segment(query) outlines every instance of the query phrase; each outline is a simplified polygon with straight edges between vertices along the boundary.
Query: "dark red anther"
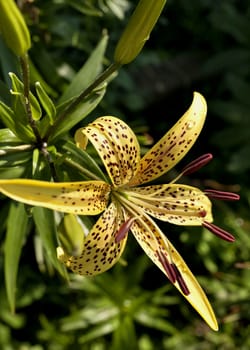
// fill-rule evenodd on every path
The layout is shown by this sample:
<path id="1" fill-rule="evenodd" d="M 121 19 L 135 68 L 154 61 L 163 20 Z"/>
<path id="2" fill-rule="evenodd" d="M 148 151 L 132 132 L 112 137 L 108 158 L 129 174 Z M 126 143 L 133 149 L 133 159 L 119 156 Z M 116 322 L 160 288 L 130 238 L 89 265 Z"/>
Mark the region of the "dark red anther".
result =
<path id="1" fill-rule="evenodd" d="M 240 196 L 238 194 L 230 192 L 214 190 L 212 189 L 207 189 L 203 192 L 210 198 L 212 198 L 221 200 L 232 201 L 239 200 L 240 198 Z"/>
<path id="2" fill-rule="evenodd" d="M 228 232 L 211 223 L 204 221 L 202 225 L 204 227 L 214 234 L 220 238 L 229 242 L 234 242 L 235 240 L 234 236 L 232 235 Z"/>
<path id="3" fill-rule="evenodd" d="M 134 221 L 134 217 L 127 219 L 120 227 L 118 231 L 115 234 L 115 242 L 118 243 L 122 241 L 125 237 L 132 225 Z"/>
<path id="4" fill-rule="evenodd" d="M 189 175 L 197 171 L 204 166 L 209 162 L 211 161 L 213 157 L 211 153 L 208 153 L 201 156 L 194 160 L 184 167 L 182 171 L 182 175 Z"/>
<path id="5" fill-rule="evenodd" d="M 163 267 L 167 274 L 170 281 L 170 282 L 174 284 L 176 281 L 176 275 L 175 270 L 172 265 L 173 264 L 170 264 L 165 254 L 161 251 L 157 251 L 156 253 Z"/>
<path id="6" fill-rule="evenodd" d="M 171 264 L 173 268 L 175 271 L 176 278 L 179 286 L 181 290 L 184 295 L 189 295 L 190 293 L 190 292 L 186 283 L 177 266 L 173 263 L 174 264 Z"/>

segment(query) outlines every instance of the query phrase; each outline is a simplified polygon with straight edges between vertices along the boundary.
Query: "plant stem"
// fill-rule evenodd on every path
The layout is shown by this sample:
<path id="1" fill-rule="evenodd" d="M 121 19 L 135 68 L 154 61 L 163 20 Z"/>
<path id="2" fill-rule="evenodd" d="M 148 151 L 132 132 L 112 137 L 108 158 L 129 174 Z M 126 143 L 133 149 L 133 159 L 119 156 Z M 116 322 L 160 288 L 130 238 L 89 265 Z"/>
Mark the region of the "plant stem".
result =
<path id="1" fill-rule="evenodd" d="M 85 97 L 86 97 L 96 88 L 102 83 L 106 81 L 108 77 L 109 77 L 116 71 L 117 71 L 120 66 L 120 64 L 114 63 L 112 63 L 109 67 L 98 76 L 94 82 L 89 85 L 86 89 L 82 91 L 80 95 L 67 107 L 65 109 L 61 114 L 60 113 L 55 121 L 55 122 L 48 131 L 45 137 L 46 141 L 47 140 L 53 136 L 53 134 L 60 125 L 61 121 L 65 118 L 66 118 L 68 114 L 72 113 L 76 107 L 80 104 Z"/>
<path id="2" fill-rule="evenodd" d="M 49 166 L 52 178 L 53 178 L 54 182 L 58 182 L 59 181 L 56 170 L 55 165 L 52 158 L 50 153 L 49 152 L 47 148 L 47 143 L 43 142 L 42 146 L 41 147 L 41 152 L 46 160 Z"/>
<path id="3" fill-rule="evenodd" d="M 30 74 L 29 67 L 28 56 L 26 53 L 25 55 L 20 57 L 20 61 L 21 65 L 22 73 L 24 87 L 24 91 L 25 105 L 28 121 L 31 127 L 36 138 L 37 144 L 41 145 L 42 144 L 42 140 L 35 121 L 33 118 L 32 113 L 30 102 L 30 95 L 29 97 L 30 91 Z"/>
<path id="4" fill-rule="evenodd" d="M 24 90 L 25 106 L 28 119 L 28 121 L 33 131 L 36 138 L 37 145 L 46 160 L 47 161 L 50 168 L 51 174 L 52 177 L 55 182 L 59 180 L 58 179 L 54 163 L 48 150 L 47 149 L 47 143 L 43 141 L 40 135 L 39 131 L 37 127 L 36 122 L 33 118 L 32 113 L 30 102 L 30 76 L 29 65 L 28 56 L 27 54 L 21 57 L 20 56 L 20 61 L 22 70 L 23 82 L 24 86 Z"/>

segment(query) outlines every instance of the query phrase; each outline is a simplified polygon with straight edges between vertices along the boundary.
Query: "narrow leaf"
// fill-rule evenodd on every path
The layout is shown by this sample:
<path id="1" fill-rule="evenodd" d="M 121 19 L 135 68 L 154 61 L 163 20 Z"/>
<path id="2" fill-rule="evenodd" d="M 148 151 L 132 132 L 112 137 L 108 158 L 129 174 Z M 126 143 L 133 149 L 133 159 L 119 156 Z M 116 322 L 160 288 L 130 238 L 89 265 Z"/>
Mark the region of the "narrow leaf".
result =
<path id="1" fill-rule="evenodd" d="M 47 116 L 51 125 L 55 122 L 54 121 L 56 114 L 56 109 L 54 104 L 48 95 L 43 87 L 40 83 L 41 82 L 36 82 L 35 86 L 38 97 L 43 107 L 47 114 Z"/>
<path id="2" fill-rule="evenodd" d="M 56 253 L 56 249 L 58 245 L 57 238 L 57 234 L 54 215 L 53 211 L 43 208 L 39 207 L 35 207 L 33 210 L 33 216 L 36 226 L 37 231 L 39 234 L 41 239 L 47 256 L 50 261 L 56 270 L 65 278 L 67 278 L 67 274 L 65 269 L 63 265 L 58 261 Z"/>
<path id="3" fill-rule="evenodd" d="M 76 144 L 69 140 L 60 144 L 60 149 L 65 156 L 69 155 L 70 158 L 78 164 L 92 172 L 96 175 L 101 179 L 107 182 L 109 182 L 108 181 L 103 172 L 94 159 L 85 151 L 77 147 Z"/>
<path id="4" fill-rule="evenodd" d="M 10 308 L 13 313 L 15 310 L 15 304 L 16 284 L 19 262 L 22 248 L 25 237 L 27 233 L 28 227 L 28 217 L 23 204 L 19 203 L 12 202 L 10 208 L 9 214 L 7 222 L 7 227 L 5 245 L 4 270 L 7 296 Z"/>
<path id="5" fill-rule="evenodd" d="M 68 131 L 74 126 L 84 119 L 99 103 L 102 99 L 106 91 L 106 84 L 103 84 L 103 86 L 97 89 L 92 92 L 82 100 L 76 108 L 69 114 L 68 114 L 58 122 L 56 119 L 55 126 L 52 130 L 53 130 L 50 135 L 50 141 L 51 141 L 57 138 Z M 57 114 L 61 115 L 60 112 L 67 108 L 68 103 L 60 105 L 57 110 Z"/>
<path id="6" fill-rule="evenodd" d="M 26 142 L 29 142 L 35 139 L 34 135 L 30 126 L 26 124 L 28 123 L 23 123 L 22 120 L 16 119 L 16 115 L 12 109 L 2 102 L 0 100 L 0 118 L 5 126 L 11 130 L 17 137 Z"/>
<path id="7" fill-rule="evenodd" d="M 16 136 L 10 129 L 6 128 L 2 129 L 0 129 L 0 147 L 2 147 L 2 143 L 10 145 L 15 145 L 22 144 L 22 141 L 17 137 Z M 1 109 L 1 105 L 0 107 Z"/>
<path id="8" fill-rule="evenodd" d="M 11 91 L 14 96 L 14 108 L 15 112 L 17 112 L 24 107 L 24 86 L 22 81 L 13 73 L 9 73 L 9 75 L 11 79 L 12 85 L 12 89 Z M 32 116 L 34 120 L 38 120 L 41 118 L 42 114 L 41 108 L 37 99 L 30 91 L 29 93 L 29 97 L 31 108 L 31 110 Z M 26 111 L 23 112 L 26 113 Z"/>
<path id="9" fill-rule="evenodd" d="M 107 44 L 108 36 L 104 35 L 91 55 L 87 61 L 74 78 L 63 94 L 59 101 L 61 103 L 67 101 L 73 97 L 76 97 L 92 83 L 97 76 L 101 71 L 103 59 Z"/>

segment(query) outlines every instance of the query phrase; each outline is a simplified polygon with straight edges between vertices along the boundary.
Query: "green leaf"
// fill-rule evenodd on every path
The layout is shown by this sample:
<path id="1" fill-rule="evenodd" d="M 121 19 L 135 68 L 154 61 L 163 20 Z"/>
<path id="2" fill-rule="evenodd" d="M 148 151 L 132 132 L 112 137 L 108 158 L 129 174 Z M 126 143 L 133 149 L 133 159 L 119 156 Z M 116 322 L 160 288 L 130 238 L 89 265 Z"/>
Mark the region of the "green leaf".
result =
<path id="1" fill-rule="evenodd" d="M 89 2 L 86 1 L 82 3 L 77 0 L 69 0 L 69 5 L 80 12 L 85 15 L 92 16 L 97 16 L 101 17 L 102 16 L 102 12 L 99 9 L 95 8 L 93 4 Z"/>
<path id="2" fill-rule="evenodd" d="M 23 113 L 23 119 L 27 121 L 26 110 L 24 106 L 25 106 L 24 85 L 22 81 L 13 73 L 9 73 L 9 75 L 11 79 L 12 84 L 12 88 L 11 92 L 14 97 L 14 105 L 13 110 L 20 115 L 16 116 L 21 118 L 21 117 Z M 38 120 L 41 118 L 42 114 L 41 108 L 38 101 L 34 95 L 30 92 L 29 93 L 29 97 L 31 108 L 32 117 L 34 120 Z"/>
<path id="3" fill-rule="evenodd" d="M 5 179 L 11 179 L 20 178 L 24 177 L 24 175 L 27 171 L 27 167 L 25 166 L 18 166 L 14 167 L 1 167 L 0 172 L 0 178 Z"/>
<path id="4" fill-rule="evenodd" d="M 87 61 L 84 65 L 79 71 L 74 78 L 61 97 L 58 103 L 62 103 L 69 100 L 74 97 L 76 97 L 90 85 L 95 79 L 100 72 L 102 68 L 103 59 L 107 44 L 108 36 L 104 35 L 96 47 Z"/>
<path id="5" fill-rule="evenodd" d="M 90 329 L 87 330 L 89 331 L 79 337 L 79 343 L 82 344 L 95 340 L 108 334 L 112 333 L 116 330 L 118 326 L 118 322 L 119 322 L 117 318 L 113 319 L 111 319 L 107 322 L 105 322 Z"/>
<path id="6" fill-rule="evenodd" d="M 6 128 L 2 129 L 0 129 L 0 147 L 2 147 L 2 144 L 14 145 L 22 144 L 22 142 L 10 129 Z"/>
<path id="7" fill-rule="evenodd" d="M 48 209 L 39 207 L 35 207 L 33 210 L 33 216 L 36 226 L 37 231 L 39 234 L 42 241 L 45 252 L 48 258 L 56 270 L 67 280 L 67 273 L 63 265 L 58 261 L 56 253 L 56 249 L 58 245 L 57 238 L 57 234 L 54 215 L 53 211 Z"/>
<path id="8" fill-rule="evenodd" d="M 16 118 L 16 115 L 12 109 L 2 102 L 0 100 L 0 117 L 5 126 L 11 130 L 16 136 L 25 142 L 30 142 L 35 140 L 35 138 L 33 132 L 31 128 L 27 123 L 28 122 L 24 123 L 18 118 Z"/>
<path id="9" fill-rule="evenodd" d="M 39 157 L 40 153 L 38 148 L 36 148 L 33 150 L 32 161 L 32 178 L 37 178 L 36 174 L 39 172 Z"/>
<path id="10" fill-rule="evenodd" d="M 43 78 L 43 77 L 38 70 L 30 58 L 29 56 L 29 61 L 30 75 L 31 85 L 34 85 L 38 80 L 48 94 L 54 98 L 56 98 L 58 95 L 57 91 L 55 90 L 49 85 L 47 83 Z"/>
<path id="11" fill-rule="evenodd" d="M 134 317 L 137 322 L 146 327 L 158 330 L 164 332 L 168 333 L 173 334 L 177 331 L 176 330 L 170 322 L 164 317 L 165 315 L 165 311 L 163 307 L 162 306 L 158 306 L 147 304 L 149 305 L 146 305 L 137 312 Z"/>
<path id="12" fill-rule="evenodd" d="M 21 252 L 24 240 L 28 230 L 28 217 L 23 204 L 21 203 L 11 202 L 9 214 L 7 222 L 7 228 L 5 244 L 4 268 L 6 288 L 7 296 L 11 311 L 14 312 L 15 308 L 15 302 L 16 284 L 18 268 Z"/>
<path id="13" fill-rule="evenodd" d="M 13 110 L 4 103 L 0 101 L 0 117 L 5 126 L 15 133 L 15 129 L 14 114 Z"/>
<path id="14" fill-rule="evenodd" d="M 91 172 L 92 172 L 96 175 L 101 179 L 107 182 L 108 181 L 103 172 L 93 158 L 85 151 L 79 148 L 71 141 L 67 140 L 66 142 L 61 142 L 59 145 L 60 149 L 59 147 L 60 152 L 62 149 L 62 154 L 66 156 L 68 155 L 69 158 L 81 166 L 87 169 Z"/>
<path id="15" fill-rule="evenodd" d="M 17 153 L 7 153 L 6 155 L 2 156 L 0 156 L 0 166 L 9 166 L 11 165 L 13 167 L 21 165 L 30 161 L 31 155 L 31 153 L 29 152 L 21 152 Z"/>
<path id="16" fill-rule="evenodd" d="M 138 349 L 135 328 L 133 320 L 130 315 L 125 315 L 125 317 L 121 318 L 120 319 L 119 327 L 113 332 L 112 337 L 112 347 L 111 345 L 112 350 L 116 350 L 125 349 L 135 350 Z"/>
<path id="17" fill-rule="evenodd" d="M 41 82 L 36 82 L 35 84 L 36 92 L 40 101 L 40 102 L 47 114 L 48 115 L 44 117 L 46 118 L 47 116 L 49 120 L 49 122 L 52 126 L 54 123 L 55 118 L 56 114 L 56 108 L 54 104 L 48 95 L 43 87 L 40 83 Z"/>
<path id="18" fill-rule="evenodd" d="M 29 167 L 30 158 L 31 154 L 32 146 L 23 144 L 21 140 L 9 129 L 0 129 L 0 178 L 20 178 Z"/>
<path id="19" fill-rule="evenodd" d="M 51 141 L 56 139 L 63 134 L 64 134 L 86 117 L 91 111 L 95 109 L 102 99 L 106 91 L 106 82 L 101 87 L 96 89 L 83 99 L 73 111 L 66 115 L 62 118 L 60 118 L 60 113 L 66 109 L 69 103 L 68 103 L 58 106 L 57 113 L 59 117 L 55 122 L 55 124 L 51 127 L 50 140 Z"/>

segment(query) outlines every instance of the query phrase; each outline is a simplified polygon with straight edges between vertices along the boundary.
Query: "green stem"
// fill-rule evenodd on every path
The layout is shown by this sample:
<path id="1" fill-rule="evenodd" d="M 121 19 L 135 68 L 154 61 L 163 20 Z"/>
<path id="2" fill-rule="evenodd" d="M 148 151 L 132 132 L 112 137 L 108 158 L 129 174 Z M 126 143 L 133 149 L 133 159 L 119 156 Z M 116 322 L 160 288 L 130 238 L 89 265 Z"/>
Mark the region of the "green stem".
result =
<path id="1" fill-rule="evenodd" d="M 24 56 L 20 57 L 20 61 L 22 70 L 24 89 L 25 106 L 28 119 L 28 121 L 35 135 L 37 144 L 44 157 L 48 163 L 49 167 L 50 167 L 51 175 L 54 180 L 54 181 L 58 181 L 58 178 L 56 172 L 55 166 L 52 159 L 50 154 L 47 149 L 47 143 L 42 140 L 41 136 L 37 127 L 36 121 L 33 119 L 30 101 L 30 76 L 29 65 L 28 56 L 26 53 Z"/>
<path id="2" fill-rule="evenodd" d="M 59 181 L 56 170 L 55 165 L 52 158 L 50 153 L 49 152 L 47 148 L 47 143 L 43 142 L 42 146 L 41 147 L 41 152 L 46 160 L 49 166 L 52 178 L 53 178 L 54 182 L 59 182 Z"/>
<path id="3" fill-rule="evenodd" d="M 96 88 L 102 83 L 106 81 L 115 71 L 117 71 L 120 66 L 120 64 L 114 63 L 112 63 L 108 68 L 97 77 L 95 81 L 88 86 L 85 90 L 83 90 L 81 94 L 67 107 L 65 109 L 61 114 L 60 113 L 55 121 L 55 122 L 48 131 L 45 137 L 46 141 L 47 140 L 52 137 L 54 133 L 60 125 L 60 124 L 67 116 L 68 115 L 74 111 L 75 109 L 82 101 L 85 98 Z"/>
<path id="4" fill-rule="evenodd" d="M 29 65 L 28 56 L 26 53 L 25 55 L 20 57 L 20 61 L 21 65 L 22 73 L 24 88 L 24 92 L 25 104 L 26 112 L 29 124 L 31 127 L 36 138 L 36 140 L 38 144 L 42 144 L 42 140 L 35 121 L 33 118 L 32 113 L 30 102 L 30 95 L 29 97 L 30 91 L 30 76 Z"/>

